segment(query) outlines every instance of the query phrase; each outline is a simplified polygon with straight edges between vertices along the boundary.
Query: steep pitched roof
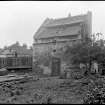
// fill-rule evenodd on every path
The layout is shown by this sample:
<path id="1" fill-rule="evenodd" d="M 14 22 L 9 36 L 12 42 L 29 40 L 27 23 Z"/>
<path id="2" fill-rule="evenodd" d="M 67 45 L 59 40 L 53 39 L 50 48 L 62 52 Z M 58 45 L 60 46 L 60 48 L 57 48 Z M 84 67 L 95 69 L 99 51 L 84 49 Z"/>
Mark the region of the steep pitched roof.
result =
<path id="1" fill-rule="evenodd" d="M 62 27 L 66 25 L 67 27 L 67 25 L 71 25 L 83 22 L 86 20 L 86 16 L 88 15 L 78 15 L 76 16 L 69 17 L 57 19 L 49 19 L 47 18 L 43 23 L 36 33 L 35 32 L 34 39 L 36 39 L 45 38 L 57 36 L 72 35 L 78 34 L 80 31 L 80 26 L 76 26 L 76 25 L 73 27 L 69 27 L 71 26 L 64 28 L 66 29 L 62 28 L 59 30 L 57 28 L 58 26 L 62 26 Z"/>
<path id="2" fill-rule="evenodd" d="M 35 37 L 40 38 L 46 38 L 56 36 L 60 36 L 71 35 L 75 35 L 79 33 L 80 31 L 80 27 L 78 26 L 73 26 L 75 27 L 71 27 L 63 28 L 58 30 L 57 28 L 53 29 L 49 29 L 47 28 L 43 29 L 43 31 L 39 33 L 41 34 L 37 34 L 37 36 Z"/>

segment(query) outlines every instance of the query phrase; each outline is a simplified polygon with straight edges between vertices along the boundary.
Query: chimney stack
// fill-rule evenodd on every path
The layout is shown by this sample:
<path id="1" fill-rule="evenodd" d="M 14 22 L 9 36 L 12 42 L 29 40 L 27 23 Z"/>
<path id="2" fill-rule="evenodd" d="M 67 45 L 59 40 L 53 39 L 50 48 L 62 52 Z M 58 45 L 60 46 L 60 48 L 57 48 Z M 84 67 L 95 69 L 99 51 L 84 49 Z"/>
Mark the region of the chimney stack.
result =
<path id="1" fill-rule="evenodd" d="M 71 17 L 71 13 L 70 14 L 69 12 L 68 17 Z"/>

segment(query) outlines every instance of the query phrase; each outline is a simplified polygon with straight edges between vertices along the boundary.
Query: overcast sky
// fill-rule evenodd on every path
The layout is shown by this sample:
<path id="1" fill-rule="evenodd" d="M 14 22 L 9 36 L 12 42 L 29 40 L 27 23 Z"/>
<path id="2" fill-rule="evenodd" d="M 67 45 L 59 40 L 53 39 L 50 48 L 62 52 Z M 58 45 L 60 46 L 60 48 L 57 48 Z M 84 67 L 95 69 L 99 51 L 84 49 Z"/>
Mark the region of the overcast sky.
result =
<path id="1" fill-rule="evenodd" d="M 80 14 L 85 14 L 89 11 L 92 11 L 92 32 L 100 32 L 104 34 L 105 36 L 105 1 L 0 1 L 0 48 L 2 48 L 6 45 L 10 45 L 16 42 L 17 41 L 19 41 L 22 46 L 23 43 L 27 43 L 28 46 L 32 45 L 33 41 L 33 36 L 34 34 L 46 18 L 62 18 L 67 17 L 70 12 L 72 16 Z"/>

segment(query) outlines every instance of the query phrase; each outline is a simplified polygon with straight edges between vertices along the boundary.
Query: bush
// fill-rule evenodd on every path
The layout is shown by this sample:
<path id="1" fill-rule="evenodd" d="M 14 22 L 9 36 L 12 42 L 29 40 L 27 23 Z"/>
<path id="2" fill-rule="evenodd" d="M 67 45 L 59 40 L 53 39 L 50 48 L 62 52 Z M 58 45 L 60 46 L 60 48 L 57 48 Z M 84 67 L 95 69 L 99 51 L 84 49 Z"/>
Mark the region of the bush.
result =
<path id="1" fill-rule="evenodd" d="M 83 104 L 105 104 L 105 87 L 104 80 L 100 79 L 99 79 L 95 81 L 94 81 L 89 84 L 88 90 L 86 94 L 84 99 L 83 100 Z"/>

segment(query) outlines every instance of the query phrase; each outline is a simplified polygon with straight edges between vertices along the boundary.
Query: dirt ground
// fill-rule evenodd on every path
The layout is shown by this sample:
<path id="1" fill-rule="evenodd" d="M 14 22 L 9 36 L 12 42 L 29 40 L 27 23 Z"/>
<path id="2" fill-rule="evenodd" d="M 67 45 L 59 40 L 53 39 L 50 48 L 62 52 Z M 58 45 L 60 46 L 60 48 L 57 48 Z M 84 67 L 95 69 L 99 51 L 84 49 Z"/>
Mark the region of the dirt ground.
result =
<path id="1" fill-rule="evenodd" d="M 0 103 L 15 104 L 28 104 L 32 103 L 45 104 L 51 103 L 62 104 L 80 104 L 82 103 L 82 99 L 84 95 L 84 93 L 86 89 L 86 85 L 82 86 L 79 80 L 77 80 L 61 79 L 54 77 L 50 77 L 46 78 L 41 78 L 37 80 L 28 80 L 27 82 L 21 83 L 12 82 L 8 83 L 4 83 L 0 85 Z"/>

